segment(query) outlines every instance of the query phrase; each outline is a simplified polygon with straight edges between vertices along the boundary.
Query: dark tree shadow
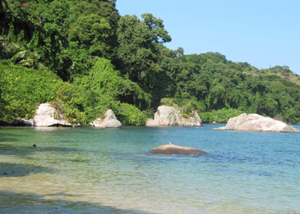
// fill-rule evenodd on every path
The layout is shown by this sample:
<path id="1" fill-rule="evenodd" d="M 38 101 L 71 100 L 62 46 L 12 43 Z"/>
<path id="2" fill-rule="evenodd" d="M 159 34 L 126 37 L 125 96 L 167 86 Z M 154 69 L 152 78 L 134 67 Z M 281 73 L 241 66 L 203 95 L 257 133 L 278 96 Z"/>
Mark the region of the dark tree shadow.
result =
<path id="1" fill-rule="evenodd" d="M 0 155 L 21 155 L 19 156 L 29 155 L 36 152 L 46 152 L 50 151 L 67 152 L 85 152 L 85 150 L 81 150 L 73 148 L 63 147 L 39 147 L 38 145 L 35 147 L 32 146 L 34 145 L 26 146 L 21 146 L 10 144 L 1 144 L 0 142 Z"/>
<path id="2" fill-rule="evenodd" d="M 23 164 L 5 163 L 0 163 L 0 177 L 16 177 L 25 176 L 32 173 L 53 173 L 54 171 L 53 169 L 49 168 L 42 167 L 34 165 Z"/>
<path id="3" fill-rule="evenodd" d="M 39 151 L 52 151 L 67 152 L 85 152 L 85 150 L 75 149 L 76 148 L 60 147 L 39 147 L 37 144 L 36 150 Z"/>
<path id="4" fill-rule="evenodd" d="M 8 213 L 6 214 L 15 213 L 20 213 L 24 214 L 31 213 L 42 213 L 46 214 L 55 213 L 86 214 L 92 213 L 96 213 L 103 214 L 101 213 L 110 214 L 146 214 L 146 212 L 142 212 L 133 210 L 128 210 L 113 208 L 115 207 L 104 206 L 100 204 L 84 202 L 73 201 L 59 200 L 44 199 L 42 195 L 30 194 L 25 194 L 8 191 L 0 191 L 0 207 L 1 213 Z M 61 195 L 62 193 L 58 193 Z"/>
<path id="5" fill-rule="evenodd" d="M 1 132 L 0 135 L 0 142 L 13 142 L 21 140 L 18 138 L 23 137 L 23 135 L 12 133 L 7 133 Z M 0 128 L 1 130 L 1 126 Z"/>
<path id="6" fill-rule="evenodd" d="M 35 152 L 37 150 L 34 147 L 30 146 L 21 146 L 9 144 L 0 144 L 0 155 L 19 155 L 23 156 L 24 155 L 29 155 Z"/>

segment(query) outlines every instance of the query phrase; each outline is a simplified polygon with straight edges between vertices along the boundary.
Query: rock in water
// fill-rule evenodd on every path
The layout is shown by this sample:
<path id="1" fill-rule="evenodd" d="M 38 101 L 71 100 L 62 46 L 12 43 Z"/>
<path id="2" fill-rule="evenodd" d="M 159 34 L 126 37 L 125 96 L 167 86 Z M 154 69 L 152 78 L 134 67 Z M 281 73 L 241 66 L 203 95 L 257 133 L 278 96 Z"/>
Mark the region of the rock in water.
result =
<path id="1" fill-rule="evenodd" d="M 114 113 L 111 109 L 108 109 L 106 113 L 105 112 L 105 116 L 102 120 L 102 118 L 98 118 L 91 123 L 89 124 L 92 126 L 99 128 L 121 128 L 122 126 L 121 122 L 118 120 L 117 119 Z"/>
<path id="2" fill-rule="evenodd" d="M 201 150 L 194 148 L 190 147 L 186 147 L 170 144 L 166 144 L 168 145 L 163 145 L 155 148 L 150 151 L 150 153 L 157 154 L 174 155 L 184 155 L 199 156 L 207 153 Z"/>
<path id="3" fill-rule="evenodd" d="M 297 129 L 291 126 L 289 126 L 285 123 L 274 119 L 265 117 L 257 114 L 248 114 L 244 113 L 236 117 L 230 118 L 227 123 L 225 127 L 215 128 L 213 129 L 216 130 L 230 130 L 247 131 L 268 132 L 287 132 L 289 133 L 300 132 L 300 130 Z"/>
<path id="4" fill-rule="evenodd" d="M 45 104 L 40 104 L 36 111 L 36 113 L 33 119 L 33 122 L 34 126 L 38 127 L 42 127 L 61 126 L 71 126 L 73 125 L 65 120 L 59 119 L 64 117 L 58 113 L 49 103 L 43 103 Z"/>
<path id="5" fill-rule="evenodd" d="M 200 117 L 196 111 L 191 112 L 191 115 L 184 117 L 182 113 L 182 109 L 178 107 L 163 106 L 159 106 L 154 116 L 154 120 L 149 120 L 146 122 L 146 126 L 198 126 L 196 127 L 202 126 L 202 122 Z"/>

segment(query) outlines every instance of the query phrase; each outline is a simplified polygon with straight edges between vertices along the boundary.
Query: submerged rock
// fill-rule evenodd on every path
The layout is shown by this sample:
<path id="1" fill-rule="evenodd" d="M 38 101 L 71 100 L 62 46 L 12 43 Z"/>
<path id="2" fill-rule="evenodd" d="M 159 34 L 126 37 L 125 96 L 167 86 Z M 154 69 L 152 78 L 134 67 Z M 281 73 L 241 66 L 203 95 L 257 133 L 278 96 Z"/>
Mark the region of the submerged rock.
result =
<path id="1" fill-rule="evenodd" d="M 190 116 L 184 117 L 182 113 L 182 109 L 178 107 L 163 106 L 159 106 L 156 113 L 155 112 L 154 118 L 153 120 L 149 120 L 146 122 L 146 126 L 198 126 L 196 127 L 202 126 L 202 122 L 200 117 L 196 111 L 190 112 L 192 113 Z"/>
<path id="2" fill-rule="evenodd" d="M 59 119 L 63 117 L 63 116 L 58 113 L 49 103 L 45 103 L 39 105 L 36 111 L 36 113 L 33 119 L 33 125 L 36 127 L 43 127 L 62 126 L 72 126 L 72 124 L 65 120 Z"/>
<path id="3" fill-rule="evenodd" d="M 150 153 L 157 154 L 174 155 L 186 155 L 199 156 L 207 153 L 201 150 L 195 148 L 189 147 L 185 147 L 171 144 L 170 142 L 169 144 L 163 145 L 155 148 L 150 151 Z"/>
<path id="4" fill-rule="evenodd" d="M 99 128 L 121 128 L 122 126 L 121 122 L 118 120 L 117 119 L 114 113 L 111 109 L 108 109 L 105 114 L 105 117 L 103 118 L 98 118 L 91 123 L 89 124 L 92 126 Z"/>
<path id="5" fill-rule="evenodd" d="M 257 114 L 248 114 L 244 113 L 236 117 L 230 118 L 227 123 L 225 127 L 215 128 L 213 129 L 216 130 L 230 130 L 247 131 L 268 132 L 286 132 L 291 133 L 296 132 L 300 132 L 300 130 L 297 129 L 291 126 L 289 126 L 285 123 L 274 119 L 265 117 Z"/>

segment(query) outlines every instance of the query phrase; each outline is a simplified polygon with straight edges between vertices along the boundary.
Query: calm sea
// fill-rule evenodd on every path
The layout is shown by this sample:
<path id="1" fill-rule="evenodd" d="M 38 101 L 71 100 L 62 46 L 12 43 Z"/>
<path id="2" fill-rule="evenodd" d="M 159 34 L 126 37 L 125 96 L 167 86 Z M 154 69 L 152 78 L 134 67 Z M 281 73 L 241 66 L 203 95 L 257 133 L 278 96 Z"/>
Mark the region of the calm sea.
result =
<path id="1" fill-rule="evenodd" d="M 256 214 L 293 214 L 300 213 L 300 133 L 271 133 L 224 131 L 215 131 L 210 128 L 222 126 L 225 124 L 208 124 L 201 128 L 181 127 L 124 127 L 120 129 L 68 128 L 0 128 L 0 213 L 135 213 L 139 214 L 148 213 L 180 213 L 197 214 L 201 213 Z M 187 156 L 170 156 L 149 154 L 149 150 L 170 142 L 177 145 L 193 147 L 206 151 L 207 155 L 197 157 Z M 36 148 L 31 146 L 36 143 Z"/>

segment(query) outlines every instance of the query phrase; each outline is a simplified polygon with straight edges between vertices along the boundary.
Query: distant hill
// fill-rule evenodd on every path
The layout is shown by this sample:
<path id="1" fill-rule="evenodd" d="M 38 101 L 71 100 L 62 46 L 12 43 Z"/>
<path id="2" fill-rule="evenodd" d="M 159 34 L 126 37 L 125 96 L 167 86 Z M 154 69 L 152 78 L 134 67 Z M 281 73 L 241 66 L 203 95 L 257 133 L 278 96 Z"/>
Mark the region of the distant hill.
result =
<path id="1" fill-rule="evenodd" d="M 269 75 L 277 75 L 284 79 L 292 82 L 298 85 L 300 85 L 300 77 L 299 75 L 294 73 L 291 70 L 290 71 L 288 66 L 277 66 L 267 69 L 260 69 L 260 70 L 254 67 L 253 66 L 253 70 L 247 72 L 254 76 L 260 75 L 264 76 Z"/>

